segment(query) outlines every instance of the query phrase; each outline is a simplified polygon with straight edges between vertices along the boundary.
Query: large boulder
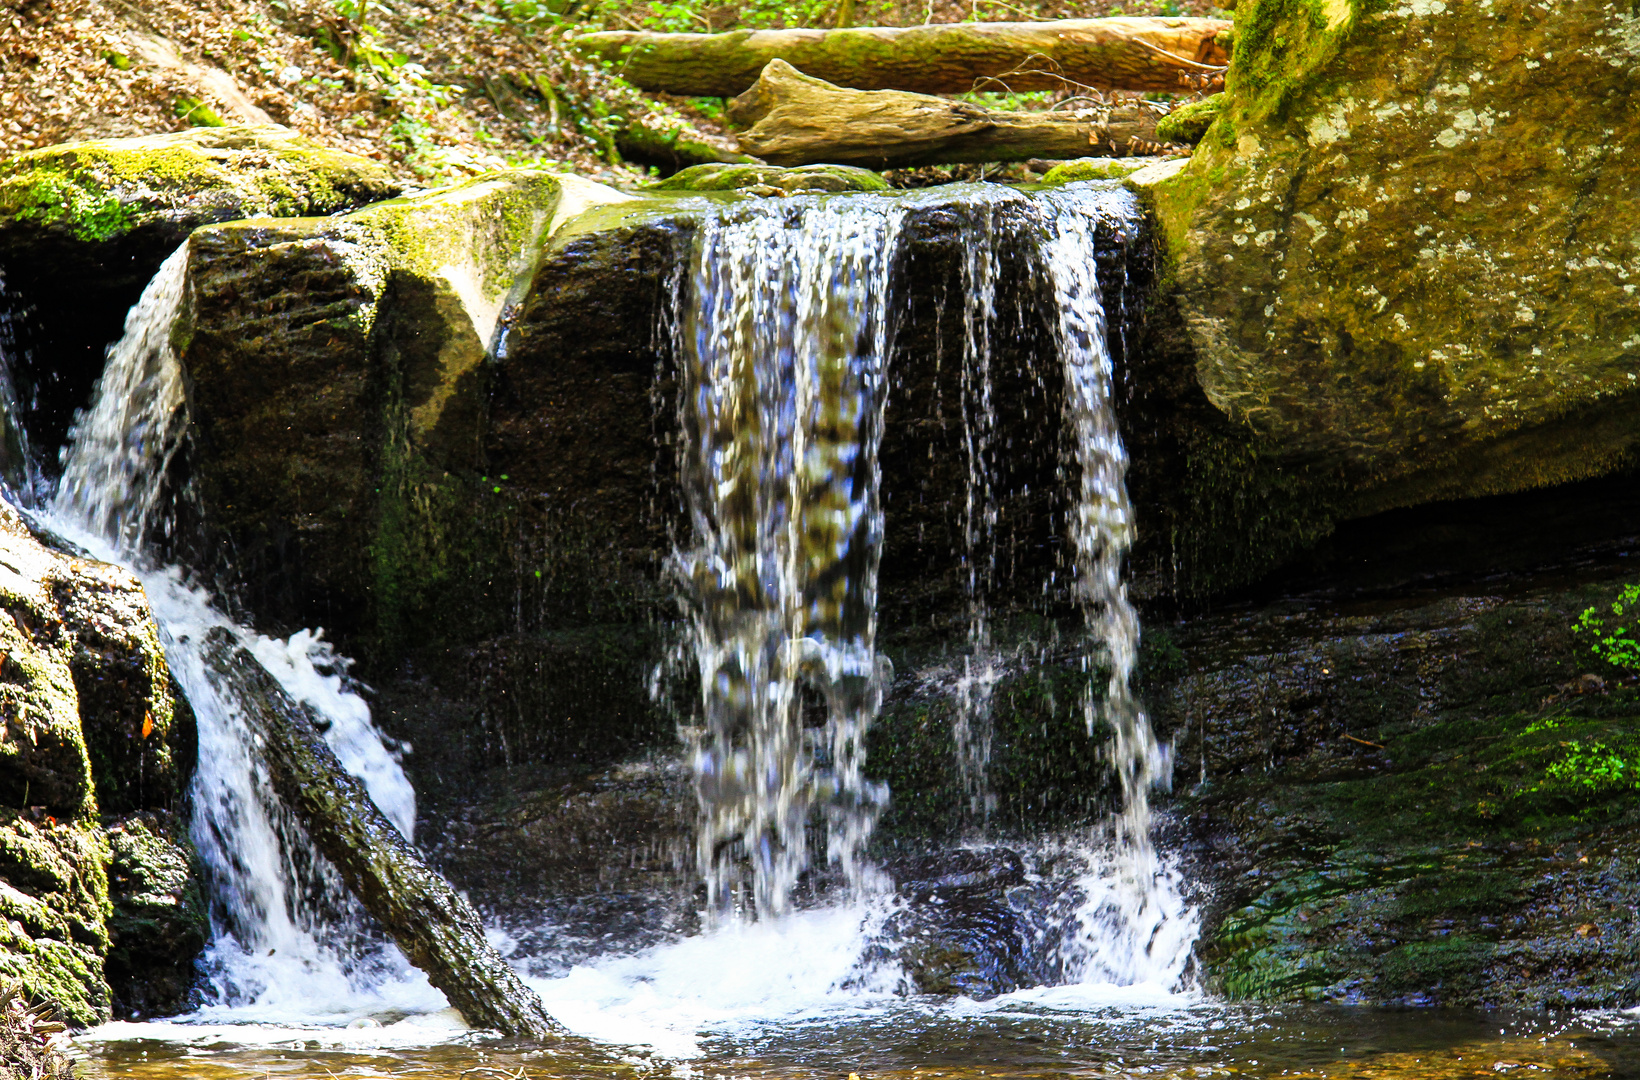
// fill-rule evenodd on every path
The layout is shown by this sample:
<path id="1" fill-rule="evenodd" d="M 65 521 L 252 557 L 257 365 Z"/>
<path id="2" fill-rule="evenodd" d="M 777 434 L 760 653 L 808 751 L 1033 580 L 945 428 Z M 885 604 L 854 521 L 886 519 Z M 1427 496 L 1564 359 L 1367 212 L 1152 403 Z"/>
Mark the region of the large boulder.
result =
<path id="1" fill-rule="evenodd" d="M 75 409 L 82 407 L 102 364 L 104 346 L 118 337 L 124 315 L 164 258 L 197 226 L 239 218 L 331 214 L 400 195 L 403 185 L 379 162 L 321 146 L 276 125 L 236 125 L 141 137 L 69 143 L 25 152 L 0 163 L 0 302 L 12 315 L 17 341 L 10 343 L 30 435 L 46 449 L 59 445 Z"/>
<path id="2" fill-rule="evenodd" d="M 1220 611 L 1165 630 L 1191 662 L 1149 697 L 1155 723 L 1175 745 L 1180 795 L 1172 836 L 1188 854 L 1187 876 L 1202 890 L 1204 919 L 1198 951 L 1207 988 L 1230 998 L 1519 1009 L 1630 1008 L 1640 1001 L 1640 820 L 1634 776 L 1640 764 L 1640 680 L 1602 664 L 1571 630 L 1581 610 L 1610 602 L 1622 580 L 1611 565 L 1592 560 L 1575 571 L 1516 577 L 1503 596 L 1497 578 L 1439 592 L 1404 590 L 1363 604 L 1325 597 Z M 1533 508 L 1514 495 L 1487 525 L 1507 534 L 1508 518 Z M 1361 527 L 1350 527 L 1377 549 L 1394 547 Z M 1444 523 L 1422 535 L 1426 547 L 1455 526 Z"/>
<path id="3" fill-rule="evenodd" d="M 483 470 L 492 353 L 504 352 L 513 309 L 529 284 L 546 240 L 563 221 L 594 203 L 618 202 L 630 197 L 578 177 L 515 170 L 332 218 L 254 219 L 202 229 L 191 240 L 186 312 L 173 333 L 193 389 L 191 405 L 200 491 L 212 528 L 234 539 L 237 568 L 253 586 L 252 606 L 266 616 L 352 629 L 369 618 L 384 639 L 424 643 L 433 616 L 511 624 L 506 612 L 483 602 L 490 519 L 501 515 L 505 483 L 491 483 Z"/>
<path id="4" fill-rule="evenodd" d="M 125 570 L 49 548 L 33 535 L 16 511 L 0 505 L 0 714 L 5 717 L 0 739 L 0 979 L 19 982 L 30 999 L 51 1002 L 76 1025 L 108 1019 L 111 995 L 103 973 L 109 942 L 109 845 L 99 817 L 99 796 L 116 808 L 177 806 L 193 754 L 186 710 L 178 710 L 155 624 L 139 584 Z M 178 953 L 169 962 L 191 964 L 192 953 Z"/>
<path id="5" fill-rule="evenodd" d="M 1640 199 L 1640 125 L 1633 85 L 1640 72 L 1640 23 L 1627 7 L 1590 0 L 1485 3 L 1246 0 L 1236 11 L 1235 47 L 1223 109 L 1185 168 L 1148 188 L 1165 236 L 1177 302 L 1208 400 L 1259 439 L 1259 455 L 1334 478 L 1343 488 L 1332 509 L 1345 517 L 1423 501 L 1523 489 L 1607 472 L 1630 456 L 1640 438 Z"/>

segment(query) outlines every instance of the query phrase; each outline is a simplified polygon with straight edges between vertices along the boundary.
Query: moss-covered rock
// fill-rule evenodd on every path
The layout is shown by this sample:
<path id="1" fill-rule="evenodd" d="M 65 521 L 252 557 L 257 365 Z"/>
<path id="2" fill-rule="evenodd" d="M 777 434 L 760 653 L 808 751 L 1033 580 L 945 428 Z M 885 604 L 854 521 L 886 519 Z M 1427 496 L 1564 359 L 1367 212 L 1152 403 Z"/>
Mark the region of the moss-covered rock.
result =
<path id="1" fill-rule="evenodd" d="M 5 718 L 0 740 L 0 977 L 19 980 L 31 1000 L 51 1001 L 76 1025 L 107 1019 L 111 1000 L 103 971 L 108 943 L 108 843 L 98 819 L 99 795 L 115 806 L 167 806 L 178 800 L 193 750 L 177 712 L 155 625 L 138 583 L 123 569 L 54 551 L 35 538 L 15 510 L 0 506 L 0 710 Z M 192 962 L 191 952 L 172 959 Z"/>
<path id="2" fill-rule="evenodd" d="M 1120 180 L 1152 163 L 1150 159 L 1133 158 L 1090 157 L 1061 162 L 1048 170 L 1041 178 L 1042 183 L 1051 185 L 1090 180 Z"/>
<path id="3" fill-rule="evenodd" d="M 23 421 L 36 447 L 60 446 L 76 409 L 83 408 L 102 366 L 105 347 L 120 336 L 124 315 L 163 260 L 197 226 L 244 217 L 330 214 L 390 198 L 404 188 L 379 162 L 316 145 L 286 128 L 268 125 L 198 128 L 180 133 L 64 144 L 28 151 L 0 163 L 0 269 L 13 339 L 7 343 Z"/>
<path id="4" fill-rule="evenodd" d="M 1615 593 L 1609 583 L 1567 588 L 1562 579 L 1549 589 L 1518 588 L 1512 600 L 1477 589 L 1359 605 L 1283 604 L 1191 620 L 1176 632 L 1190 666 L 1152 696 L 1153 716 L 1176 745 L 1185 832 L 1195 840 L 1192 876 L 1210 896 L 1200 952 L 1210 986 L 1230 997 L 1363 1003 L 1545 1008 L 1629 1006 L 1640 1000 L 1640 848 L 1634 842 L 1640 770 L 1640 687 L 1596 662 L 1570 632 L 1578 611 Z"/>
<path id="5" fill-rule="evenodd" d="M 1176 143 L 1194 145 L 1200 142 L 1208 129 L 1223 110 L 1226 97 L 1222 94 L 1215 94 L 1200 101 L 1192 102 L 1174 110 L 1158 122 L 1156 132 L 1158 140 L 1167 143 Z"/>
<path id="6" fill-rule="evenodd" d="M 675 191 L 744 191 L 751 194 L 784 195 L 803 193 L 830 193 L 852 191 L 882 191 L 890 189 L 887 181 L 871 170 L 851 166 L 833 165 L 813 165 L 790 168 L 752 164 L 702 164 L 685 169 L 653 186 L 656 190 Z"/>
<path id="7" fill-rule="evenodd" d="M 55 239 L 102 244 L 142 229 L 165 231 L 174 245 L 193 228 L 206 223 L 255 216 L 297 216 L 330 213 L 389 198 L 403 191 L 383 164 L 319 145 L 282 126 L 237 125 L 150 136 L 64 144 L 27 151 L 0 164 L 0 263 L 19 259 L 17 249 Z"/>
<path id="8" fill-rule="evenodd" d="M 489 620 L 491 634 L 508 626 L 508 616 L 476 595 L 451 592 L 452 576 L 482 587 L 490 561 L 512 554 L 485 539 L 506 524 L 515 490 L 484 472 L 484 435 L 489 406 L 490 356 L 506 354 L 513 307 L 530 283 L 545 240 L 561 223 L 593 205 L 631 198 L 578 177 L 516 170 L 331 218 L 258 219 L 202 229 L 190 246 L 189 305 L 175 332 L 192 385 L 200 486 L 213 527 L 236 538 L 240 568 L 261 593 L 257 610 L 350 629 L 372 616 L 381 638 L 426 643 L 427 601 L 455 619 Z M 348 606 L 333 617 L 303 609 L 316 594 Z"/>
<path id="9" fill-rule="evenodd" d="M 1200 383 L 1215 406 L 1264 435 L 1287 462 L 1344 468 L 1354 487 L 1345 514 L 1441 498 L 1514 490 L 1602 473 L 1627 459 L 1640 437 L 1640 241 L 1632 229 L 1640 140 L 1631 91 L 1640 60 L 1633 15 L 1597 0 L 1557 0 L 1546 8 L 1516 0 L 1486 5 L 1250 0 L 1236 9 L 1235 52 L 1221 114 L 1182 172 L 1148 189 L 1166 238 L 1180 307 L 1196 349 Z"/>
<path id="10" fill-rule="evenodd" d="M 200 888 L 197 858 L 184 820 L 170 813 L 139 812 L 113 822 L 105 829 L 110 848 L 109 885 L 112 911 L 108 923 L 110 946 L 105 966 L 115 1016 L 134 1019 L 174 1014 L 184 1009 L 195 978 L 194 960 L 209 940 L 208 911 Z"/>

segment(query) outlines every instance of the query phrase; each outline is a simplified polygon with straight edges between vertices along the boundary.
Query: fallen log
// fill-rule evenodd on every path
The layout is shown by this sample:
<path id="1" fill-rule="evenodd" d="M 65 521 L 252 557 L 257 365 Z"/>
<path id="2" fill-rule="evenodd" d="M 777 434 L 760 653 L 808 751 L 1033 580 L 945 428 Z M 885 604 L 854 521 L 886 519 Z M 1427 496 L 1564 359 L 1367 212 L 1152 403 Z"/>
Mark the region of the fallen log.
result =
<path id="1" fill-rule="evenodd" d="M 1227 51 L 1217 38 L 1232 26 L 1229 21 L 1198 18 L 1114 17 L 1029 23 L 973 23 L 839 29 L 743 30 L 720 34 L 678 34 L 625 31 L 597 32 L 576 37 L 570 44 L 582 54 L 609 62 L 618 74 L 643 90 L 691 96 L 732 97 L 751 87 L 769 61 L 779 58 L 823 80 L 854 89 L 894 89 L 926 93 L 963 93 L 972 90 L 1043 90 L 1074 86 L 1141 91 L 1178 91 L 1182 74 L 1214 74 L 1229 62 Z"/>
<path id="2" fill-rule="evenodd" d="M 234 691 L 246 710 L 276 792 L 363 905 L 472 1027 L 498 1030 L 509 1035 L 543 1038 L 564 1033 L 538 998 L 488 942 L 477 912 L 439 875 L 434 872 L 373 803 L 361 781 L 346 772 L 314 724 L 309 710 L 286 695 L 281 687 L 225 629 L 211 630 L 207 657 L 213 678 Z"/>
<path id="3" fill-rule="evenodd" d="M 1101 154 L 1116 156 L 1156 150 L 1155 129 L 1161 112 L 1136 105 L 1076 112 L 999 112 L 939 97 L 895 91 L 846 90 L 798 71 L 783 60 L 769 62 L 755 86 L 731 102 L 728 114 L 733 123 L 749 126 L 739 137 L 741 150 L 779 166 L 825 163 L 884 169 L 925 165 L 1089 157 Z"/>

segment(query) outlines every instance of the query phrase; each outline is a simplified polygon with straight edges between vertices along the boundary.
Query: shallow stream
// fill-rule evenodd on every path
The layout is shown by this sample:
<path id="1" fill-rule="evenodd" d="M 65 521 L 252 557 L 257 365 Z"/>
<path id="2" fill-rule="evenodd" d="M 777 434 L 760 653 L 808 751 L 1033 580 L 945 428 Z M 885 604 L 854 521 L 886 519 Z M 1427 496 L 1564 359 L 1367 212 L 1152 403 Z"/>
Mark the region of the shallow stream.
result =
<path id="1" fill-rule="evenodd" d="M 207 1026 L 119 1024 L 89 1034 L 80 1044 L 90 1077 L 415 1077 L 448 1078 L 669 1076 L 680 1077 L 952 1077 L 1325 1077 L 1329 1078 L 1622 1077 L 1640 1076 L 1640 1015 L 1622 1014 L 1522 1018 L 1460 1011 L 1293 1007 L 1278 1009 L 1222 1004 L 1187 995 L 1111 1002 L 1084 988 L 1025 991 L 986 1003 L 914 1000 L 872 1007 L 840 1001 L 766 1024 L 743 1019 L 711 1026 L 687 1058 L 575 1040 L 553 1047 L 529 1047 L 439 1030 L 442 1015 L 369 1028 Z"/>

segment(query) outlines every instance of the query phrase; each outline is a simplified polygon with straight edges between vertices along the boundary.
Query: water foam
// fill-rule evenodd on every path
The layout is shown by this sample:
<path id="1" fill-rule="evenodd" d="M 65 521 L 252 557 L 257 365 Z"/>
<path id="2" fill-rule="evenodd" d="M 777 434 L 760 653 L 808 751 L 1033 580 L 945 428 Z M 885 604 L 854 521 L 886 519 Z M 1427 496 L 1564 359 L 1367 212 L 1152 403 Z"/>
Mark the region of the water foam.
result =
<path id="1" fill-rule="evenodd" d="M 99 558 L 129 567 L 142 583 L 160 628 L 169 666 L 195 714 L 199 740 L 198 763 L 191 786 L 191 836 L 205 864 L 215 937 L 200 964 L 207 977 L 202 1015 L 282 1022 L 321 1017 L 350 1020 L 362 1009 L 398 1007 L 419 1011 L 443 1008 L 444 1001 L 393 947 L 368 930 L 355 902 L 273 793 L 264 767 L 253 750 L 258 741 L 237 698 L 205 658 L 206 639 L 212 629 L 225 629 L 263 664 L 291 697 L 317 710 L 327 742 L 406 838 L 415 826 L 414 792 L 394 754 L 371 725 L 369 707 L 346 682 L 347 663 L 314 631 L 301 631 L 287 639 L 270 638 L 230 620 L 207 591 L 187 581 L 181 568 L 158 565 L 148 553 L 150 542 L 166 528 L 162 498 L 171 462 L 184 444 L 185 382 L 169 337 L 186 291 L 187 244 L 167 258 L 127 317 L 124 336 L 111 348 L 91 408 L 79 417 L 63 456 L 64 474 L 46 516 L 52 527 Z"/>

